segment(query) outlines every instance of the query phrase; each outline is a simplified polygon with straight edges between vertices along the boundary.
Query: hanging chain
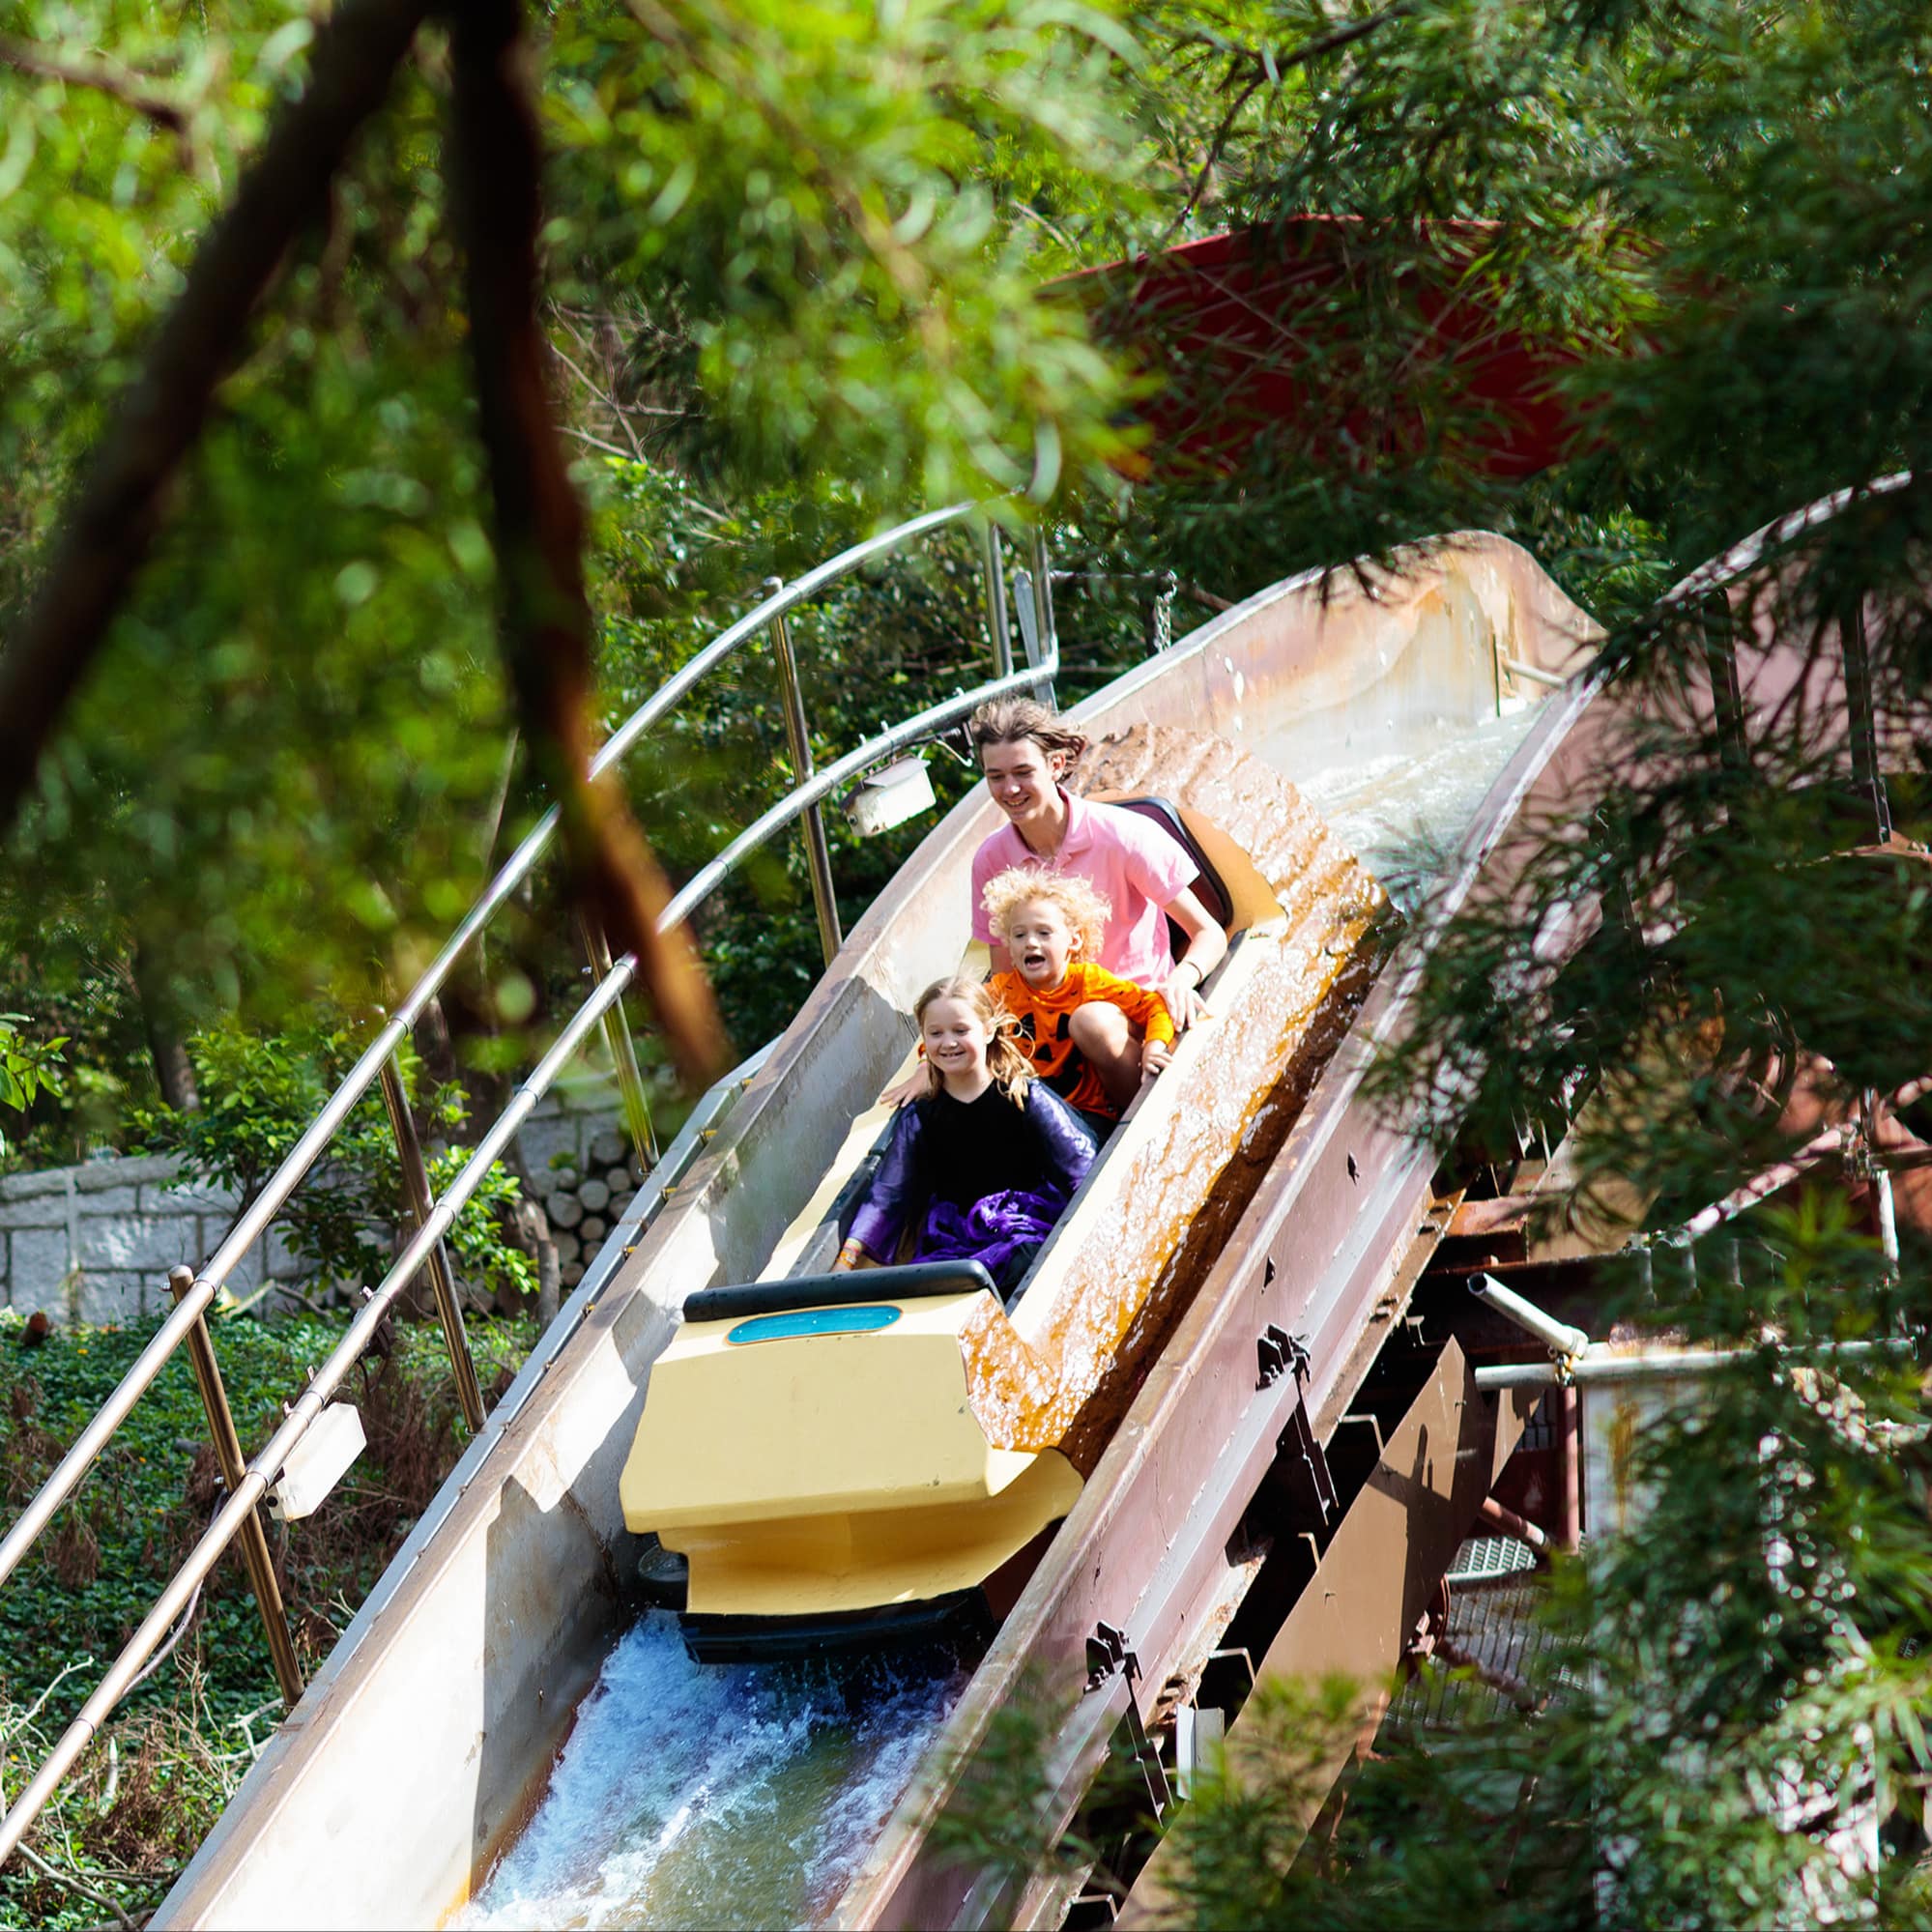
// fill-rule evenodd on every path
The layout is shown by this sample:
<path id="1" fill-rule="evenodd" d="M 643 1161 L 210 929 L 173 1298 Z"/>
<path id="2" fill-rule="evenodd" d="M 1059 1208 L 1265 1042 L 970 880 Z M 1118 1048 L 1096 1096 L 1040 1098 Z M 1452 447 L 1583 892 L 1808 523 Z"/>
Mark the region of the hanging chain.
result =
<path id="1" fill-rule="evenodd" d="M 1178 591 L 1178 574 L 1170 569 L 1157 579 L 1160 585 L 1153 601 L 1151 648 L 1153 653 L 1158 654 L 1168 649 L 1172 643 L 1172 606 Z"/>

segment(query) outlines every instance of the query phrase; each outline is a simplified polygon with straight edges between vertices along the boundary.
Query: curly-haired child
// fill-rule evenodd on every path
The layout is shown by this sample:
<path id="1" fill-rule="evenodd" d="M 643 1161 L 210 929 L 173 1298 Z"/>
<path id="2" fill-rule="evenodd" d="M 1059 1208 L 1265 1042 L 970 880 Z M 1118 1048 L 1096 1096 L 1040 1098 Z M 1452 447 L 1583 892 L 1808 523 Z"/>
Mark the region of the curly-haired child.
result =
<path id="1" fill-rule="evenodd" d="M 1110 909 L 1105 897 L 1085 879 L 1037 866 L 1022 866 L 1000 873 L 987 885 L 982 899 L 989 924 L 1014 965 L 990 982 L 999 998 L 1016 1016 L 1036 1074 L 1078 1110 L 1109 1119 L 1117 1117 L 1141 1082 L 1169 1063 L 1175 1027 L 1163 996 L 1093 964 Z"/>

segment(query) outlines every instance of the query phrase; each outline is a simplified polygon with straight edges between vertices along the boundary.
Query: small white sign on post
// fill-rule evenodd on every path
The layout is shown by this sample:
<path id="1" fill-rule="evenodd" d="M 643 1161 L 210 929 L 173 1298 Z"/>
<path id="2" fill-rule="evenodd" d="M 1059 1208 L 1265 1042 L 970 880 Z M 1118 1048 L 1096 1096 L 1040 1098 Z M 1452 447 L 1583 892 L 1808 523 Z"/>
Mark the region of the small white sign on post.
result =
<path id="1" fill-rule="evenodd" d="M 365 1447 L 366 1438 L 360 1412 L 352 1403 L 335 1402 L 326 1405 L 284 1464 L 280 1479 L 271 1493 L 271 1514 L 283 1520 L 295 1520 L 307 1516 L 319 1507 Z"/>

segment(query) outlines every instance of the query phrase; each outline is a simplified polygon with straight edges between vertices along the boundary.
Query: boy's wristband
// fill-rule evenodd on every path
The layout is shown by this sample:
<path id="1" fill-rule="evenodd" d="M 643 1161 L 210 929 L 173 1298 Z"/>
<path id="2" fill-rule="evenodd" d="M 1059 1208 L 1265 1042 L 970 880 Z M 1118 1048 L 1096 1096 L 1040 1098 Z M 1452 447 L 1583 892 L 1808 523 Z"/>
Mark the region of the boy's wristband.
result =
<path id="1" fill-rule="evenodd" d="M 849 1237 L 841 1247 L 839 1258 L 846 1261 L 856 1262 L 869 1257 L 869 1252 L 856 1237 Z"/>

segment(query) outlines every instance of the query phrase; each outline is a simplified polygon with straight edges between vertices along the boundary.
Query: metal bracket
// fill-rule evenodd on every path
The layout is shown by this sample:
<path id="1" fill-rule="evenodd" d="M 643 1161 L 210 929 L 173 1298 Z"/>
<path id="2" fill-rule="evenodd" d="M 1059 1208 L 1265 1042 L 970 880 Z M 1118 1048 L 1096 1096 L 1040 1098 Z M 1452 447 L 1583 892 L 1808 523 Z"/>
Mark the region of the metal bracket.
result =
<path id="1" fill-rule="evenodd" d="M 1087 1671 L 1085 1689 L 1090 1692 L 1100 1687 L 1117 1671 L 1124 1671 L 1130 1681 L 1139 1674 L 1138 1658 L 1128 1646 L 1126 1632 L 1104 1621 L 1098 1621 L 1085 1645 Z"/>
<path id="2" fill-rule="evenodd" d="M 1086 1640 L 1087 1692 L 1097 1690 L 1118 1672 L 1126 1682 L 1125 1718 L 1131 1737 L 1133 1753 L 1141 1774 L 1155 1820 L 1160 1822 L 1172 1801 L 1172 1793 L 1158 1746 L 1148 1735 L 1132 1685 L 1140 1674 L 1139 1662 L 1123 1630 L 1100 1620 Z"/>
<path id="3" fill-rule="evenodd" d="M 1307 1379 L 1311 1359 L 1306 1344 L 1301 1339 L 1290 1335 L 1277 1324 L 1270 1323 L 1257 1340 L 1257 1391 L 1269 1387 L 1291 1370 L 1298 1381 Z"/>

